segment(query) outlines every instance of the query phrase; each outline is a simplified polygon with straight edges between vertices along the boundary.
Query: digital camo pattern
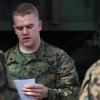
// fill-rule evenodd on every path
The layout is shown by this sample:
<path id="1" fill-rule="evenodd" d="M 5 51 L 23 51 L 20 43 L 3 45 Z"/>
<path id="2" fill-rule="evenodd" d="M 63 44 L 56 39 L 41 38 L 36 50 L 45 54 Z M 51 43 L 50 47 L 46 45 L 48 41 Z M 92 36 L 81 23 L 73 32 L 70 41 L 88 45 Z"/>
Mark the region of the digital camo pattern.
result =
<path id="1" fill-rule="evenodd" d="M 17 93 L 11 89 L 9 87 L 7 83 L 7 75 L 5 67 L 5 63 L 4 58 L 2 51 L 0 51 L 0 100 L 19 100 L 18 97 Z"/>
<path id="2" fill-rule="evenodd" d="M 17 46 L 10 49 L 5 53 L 5 57 L 8 67 L 8 68 L 13 79 L 22 79 L 35 78 L 36 82 L 44 85 L 48 87 L 49 88 L 48 99 L 49 100 L 65 100 L 68 98 L 74 98 L 74 92 L 75 94 L 77 89 L 78 90 L 79 85 L 79 81 L 75 67 L 74 62 L 64 51 L 46 43 L 43 40 L 42 42 L 39 49 L 33 54 L 24 54 L 18 50 L 18 44 Z"/>
<path id="3" fill-rule="evenodd" d="M 80 94 L 79 100 L 100 100 L 100 60 L 99 60 L 94 64 L 93 64 L 87 72 L 84 80 L 82 86 Z"/>

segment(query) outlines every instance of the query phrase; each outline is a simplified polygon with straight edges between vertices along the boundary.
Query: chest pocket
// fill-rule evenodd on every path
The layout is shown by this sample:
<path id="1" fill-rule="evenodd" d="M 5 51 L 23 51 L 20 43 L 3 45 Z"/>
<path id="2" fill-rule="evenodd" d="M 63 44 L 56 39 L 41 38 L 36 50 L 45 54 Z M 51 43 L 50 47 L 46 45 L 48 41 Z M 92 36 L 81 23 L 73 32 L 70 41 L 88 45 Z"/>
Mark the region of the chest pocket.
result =
<path id="1" fill-rule="evenodd" d="M 41 68 L 40 67 L 41 71 L 38 71 L 37 77 L 36 78 L 36 82 L 50 87 L 54 87 L 54 86 L 56 82 L 56 68 L 53 62 L 51 62 L 47 63 L 44 67 L 43 64 Z"/>

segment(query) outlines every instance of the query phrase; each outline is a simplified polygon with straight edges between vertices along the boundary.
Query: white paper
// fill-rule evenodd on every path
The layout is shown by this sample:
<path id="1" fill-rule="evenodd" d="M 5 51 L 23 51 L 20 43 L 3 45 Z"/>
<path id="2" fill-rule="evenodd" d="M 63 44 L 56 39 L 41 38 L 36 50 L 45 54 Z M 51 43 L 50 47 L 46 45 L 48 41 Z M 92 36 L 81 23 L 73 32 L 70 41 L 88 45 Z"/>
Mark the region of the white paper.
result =
<path id="1" fill-rule="evenodd" d="M 29 84 L 34 85 L 35 83 L 35 79 L 23 79 L 21 80 L 13 80 L 16 86 L 17 91 L 18 89 L 18 93 L 20 96 L 21 100 L 35 100 L 33 97 L 24 95 L 23 92 L 22 88 L 24 87 L 22 86 Z"/>

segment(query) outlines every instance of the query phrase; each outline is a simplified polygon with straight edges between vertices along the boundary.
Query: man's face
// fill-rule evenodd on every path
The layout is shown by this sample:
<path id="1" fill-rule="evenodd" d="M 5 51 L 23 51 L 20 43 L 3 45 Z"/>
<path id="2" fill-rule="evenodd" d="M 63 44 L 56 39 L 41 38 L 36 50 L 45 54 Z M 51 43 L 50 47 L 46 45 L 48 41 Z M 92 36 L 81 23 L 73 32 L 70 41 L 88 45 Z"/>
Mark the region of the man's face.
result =
<path id="1" fill-rule="evenodd" d="M 37 43 L 40 37 L 40 32 L 42 28 L 42 22 L 32 14 L 27 14 L 29 15 L 21 16 L 15 16 L 13 17 L 14 25 L 13 25 L 15 32 L 18 37 L 19 41 L 19 45 L 28 48 L 26 47 L 31 47 L 32 46 L 36 43 Z"/>

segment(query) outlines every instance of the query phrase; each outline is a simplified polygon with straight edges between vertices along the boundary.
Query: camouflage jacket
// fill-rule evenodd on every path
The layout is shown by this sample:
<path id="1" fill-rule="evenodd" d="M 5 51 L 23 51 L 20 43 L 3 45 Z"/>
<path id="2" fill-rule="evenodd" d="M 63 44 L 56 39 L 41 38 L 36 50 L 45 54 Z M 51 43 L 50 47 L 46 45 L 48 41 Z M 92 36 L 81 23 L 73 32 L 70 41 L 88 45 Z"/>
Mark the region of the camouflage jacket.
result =
<path id="1" fill-rule="evenodd" d="M 5 57 L 8 67 L 10 74 L 13 79 L 22 79 L 35 78 L 36 83 L 42 84 L 48 87 L 48 100 L 67 100 L 67 98 L 74 98 L 74 94 L 79 86 L 79 81 L 77 73 L 75 68 L 74 61 L 62 50 L 56 47 L 46 43 L 43 41 L 42 40 L 40 47 L 35 53 L 31 54 L 26 54 L 19 51 L 18 45 L 10 49 L 5 53 Z"/>
<path id="2" fill-rule="evenodd" d="M 7 80 L 7 78 L 6 68 L 5 65 L 6 67 L 3 54 L 0 50 L 0 100 L 19 100 L 18 94 L 10 88 L 9 88 Z"/>
<path id="3" fill-rule="evenodd" d="M 100 100 L 100 60 L 99 60 L 91 66 L 88 70 L 87 72 L 84 80 L 81 88 L 79 100 Z"/>

